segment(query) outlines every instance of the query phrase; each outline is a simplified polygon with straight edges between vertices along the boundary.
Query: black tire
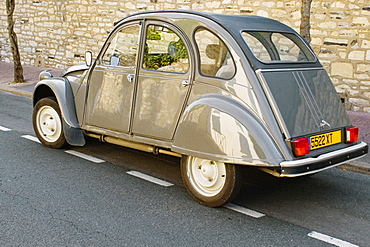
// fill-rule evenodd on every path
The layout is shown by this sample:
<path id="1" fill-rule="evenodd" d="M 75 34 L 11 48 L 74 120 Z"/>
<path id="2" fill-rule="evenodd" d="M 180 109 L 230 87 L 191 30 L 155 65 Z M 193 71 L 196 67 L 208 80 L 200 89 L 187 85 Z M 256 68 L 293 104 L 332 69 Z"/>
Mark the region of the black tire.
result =
<path id="1" fill-rule="evenodd" d="M 66 144 L 66 140 L 64 135 L 63 124 L 61 116 L 61 112 L 58 104 L 55 98 L 51 97 L 43 98 L 37 102 L 33 109 L 33 113 L 32 117 L 33 127 L 37 137 L 44 146 L 52 148 L 62 148 Z"/>
<path id="2" fill-rule="evenodd" d="M 194 200 L 204 205 L 211 207 L 219 207 L 233 200 L 239 193 L 242 183 L 242 179 L 243 177 L 241 167 L 237 165 L 229 164 L 202 159 L 190 156 L 183 156 L 181 160 L 181 173 L 183 181 L 187 190 Z"/>

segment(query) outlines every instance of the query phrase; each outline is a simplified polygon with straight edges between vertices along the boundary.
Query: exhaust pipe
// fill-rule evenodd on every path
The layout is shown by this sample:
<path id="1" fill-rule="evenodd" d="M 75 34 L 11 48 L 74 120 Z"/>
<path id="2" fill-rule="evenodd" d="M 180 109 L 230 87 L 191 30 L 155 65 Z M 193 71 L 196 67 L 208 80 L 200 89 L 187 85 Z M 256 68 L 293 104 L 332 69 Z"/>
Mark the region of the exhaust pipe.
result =
<path id="1" fill-rule="evenodd" d="M 177 157 L 182 157 L 182 155 L 168 150 L 162 149 L 156 147 L 151 145 L 145 144 L 129 141 L 114 137 L 110 136 L 105 136 L 92 133 L 86 133 L 88 136 L 99 139 L 100 141 L 109 143 L 134 149 L 150 153 L 157 154 L 163 154 L 172 156 Z"/>

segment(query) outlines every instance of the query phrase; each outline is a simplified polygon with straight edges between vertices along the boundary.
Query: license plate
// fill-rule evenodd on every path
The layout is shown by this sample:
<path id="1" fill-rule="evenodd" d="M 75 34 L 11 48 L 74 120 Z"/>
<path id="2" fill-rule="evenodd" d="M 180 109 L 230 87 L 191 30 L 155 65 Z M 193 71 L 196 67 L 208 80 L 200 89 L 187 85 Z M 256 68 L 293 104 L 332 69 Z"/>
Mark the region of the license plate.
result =
<path id="1" fill-rule="evenodd" d="M 312 150 L 328 146 L 336 144 L 341 142 L 342 141 L 342 137 L 341 130 L 339 130 L 337 131 L 331 132 L 313 136 L 310 137 L 310 142 L 311 150 Z"/>

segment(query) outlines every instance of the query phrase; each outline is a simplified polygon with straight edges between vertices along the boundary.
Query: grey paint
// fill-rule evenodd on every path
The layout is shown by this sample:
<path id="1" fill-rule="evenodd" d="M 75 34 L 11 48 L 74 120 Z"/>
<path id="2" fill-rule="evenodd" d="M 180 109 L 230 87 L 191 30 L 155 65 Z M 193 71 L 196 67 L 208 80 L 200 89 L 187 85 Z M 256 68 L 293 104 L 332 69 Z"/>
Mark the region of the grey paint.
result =
<path id="1" fill-rule="evenodd" d="M 258 119 L 252 111 L 229 97 L 218 94 L 206 94 L 191 103 L 185 111 L 174 139 L 174 145 L 173 150 L 185 154 L 208 159 L 215 159 L 216 156 L 219 161 L 231 163 L 244 164 L 263 166 L 276 166 L 284 159 L 273 139 L 268 133 L 260 119 Z"/>
<path id="2" fill-rule="evenodd" d="M 85 124 L 119 131 L 129 133 L 131 107 L 132 107 L 133 92 L 134 88 L 133 83 L 128 81 L 127 76 L 135 72 L 131 69 L 115 68 L 111 68 L 99 65 L 94 68 L 91 73 L 85 112 Z"/>

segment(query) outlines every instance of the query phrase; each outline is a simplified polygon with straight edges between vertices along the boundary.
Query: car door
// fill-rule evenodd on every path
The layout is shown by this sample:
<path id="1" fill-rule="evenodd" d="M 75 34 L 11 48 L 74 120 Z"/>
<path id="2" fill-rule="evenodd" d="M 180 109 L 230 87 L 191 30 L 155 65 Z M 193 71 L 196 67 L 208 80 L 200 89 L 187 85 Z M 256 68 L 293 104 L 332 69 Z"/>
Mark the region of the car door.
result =
<path id="1" fill-rule="evenodd" d="M 134 86 L 134 76 L 136 72 L 136 67 L 138 50 L 138 46 L 140 34 L 140 22 L 134 22 L 123 26 L 115 31 L 111 36 L 106 45 L 105 51 L 101 53 L 96 65 L 91 73 L 90 78 L 85 113 L 85 124 L 91 126 L 127 133 L 130 131 L 130 124 Z"/>
<path id="2" fill-rule="evenodd" d="M 145 36 L 143 56 L 139 72 L 132 130 L 133 134 L 163 140 L 171 140 L 173 136 L 180 116 L 183 110 L 185 102 L 188 96 L 188 91 L 191 86 L 192 74 L 190 63 L 191 58 L 185 37 L 181 35 L 179 31 L 171 25 L 152 21 L 145 24 Z"/>

